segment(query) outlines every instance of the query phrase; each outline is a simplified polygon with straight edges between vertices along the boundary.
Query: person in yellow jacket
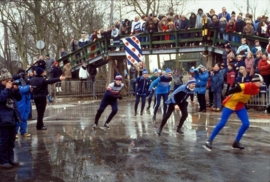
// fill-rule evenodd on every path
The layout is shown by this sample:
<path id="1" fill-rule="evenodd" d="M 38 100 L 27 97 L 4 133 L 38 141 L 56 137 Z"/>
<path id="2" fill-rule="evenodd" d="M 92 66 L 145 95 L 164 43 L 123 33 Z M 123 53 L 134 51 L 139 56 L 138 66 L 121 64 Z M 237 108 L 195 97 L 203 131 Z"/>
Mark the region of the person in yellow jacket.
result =
<path id="1" fill-rule="evenodd" d="M 205 143 L 206 149 L 211 150 L 212 148 L 212 143 L 215 137 L 224 126 L 232 113 L 235 112 L 241 121 L 242 125 L 239 130 L 235 140 L 232 146 L 233 148 L 244 149 L 244 148 L 240 143 L 240 141 L 243 135 L 248 128 L 250 123 L 249 124 L 249 120 L 246 108 L 245 109 L 245 104 L 249 101 L 251 97 L 259 93 L 260 89 L 261 85 L 262 87 L 263 80 L 262 76 L 258 74 L 255 74 L 252 78 L 252 82 L 242 83 L 238 84 L 236 87 L 232 88 L 229 92 L 229 96 L 224 99 L 223 103 L 224 107 L 222 111 L 221 119 L 214 129 L 208 141 Z"/>

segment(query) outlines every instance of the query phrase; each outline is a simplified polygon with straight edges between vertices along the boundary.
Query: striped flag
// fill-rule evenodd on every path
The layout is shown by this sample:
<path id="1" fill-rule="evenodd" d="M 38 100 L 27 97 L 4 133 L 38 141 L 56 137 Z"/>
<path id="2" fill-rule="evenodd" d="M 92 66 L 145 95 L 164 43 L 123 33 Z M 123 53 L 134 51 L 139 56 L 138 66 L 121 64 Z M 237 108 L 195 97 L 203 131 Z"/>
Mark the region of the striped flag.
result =
<path id="1" fill-rule="evenodd" d="M 133 64 L 139 62 L 140 62 L 144 59 L 143 58 L 142 52 L 139 39 L 135 36 L 130 36 L 132 37 L 124 38 L 122 40 L 124 44 L 126 55 L 128 62 L 132 63 Z"/>

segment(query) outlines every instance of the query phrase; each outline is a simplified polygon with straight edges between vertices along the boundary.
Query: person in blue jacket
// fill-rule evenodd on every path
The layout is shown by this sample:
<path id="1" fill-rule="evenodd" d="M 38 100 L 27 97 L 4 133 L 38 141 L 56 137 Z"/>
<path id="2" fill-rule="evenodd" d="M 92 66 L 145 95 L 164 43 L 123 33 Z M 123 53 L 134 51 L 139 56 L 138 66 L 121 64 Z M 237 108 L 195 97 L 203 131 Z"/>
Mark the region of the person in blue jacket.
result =
<path id="1" fill-rule="evenodd" d="M 25 137 L 29 137 L 31 136 L 27 131 L 28 126 L 27 125 L 27 121 L 30 113 L 31 101 L 31 86 L 26 84 L 24 77 L 20 77 L 20 78 L 16 80 L 19 84 L 19 90 L 22 96 L 22 99 L 18 102 L 18 106 L 21 116 L 22 121 L 16 124 L 16 132 L 18 135 L 18 131 L 20 127 L 20 132 L 21 136 Z M 20 70 L 23 71 L 25 70 Z M 23 73 L 22 71 L 21 73 Z"/>
<path id="2" fill-rule="evenodd" d="M 141 108 L 140 116 L 141 115 L 143 115 L 143 111 L 145 106 L 146 98 L 149 95 L 150 91 L 149 93 L 148 89 L 150 85 L 150 78 L 148 76 L 148 71 L 145 69 L 143 69 L 142 72 L 142 76 L 139 76 L 134 83 L 136 86 L 137 84 L 137 89 L 135 90 L 134 91 L 136 95 L 136 99 L 134 107 L 135 114 L 134 112 L 135 117 L 137 115 L 137 111 L 138 105 L 140 101 L 140 97 L 142 101 Z"/>
<path id="3" fill-rule="evenodd" d="M 160 105 L 161 97 L 163 97 L 163 103 L 164 101 L 163 110 L 163 116 L 165 116 L 167 108 L 167 106 L 165 103 L 165 102 L 168 98 L 168 97 L 170 90 L 170 83 L 172 80 L 172 73 L 171 69 L 167 68 L 164 76 L 161 76 L 152 82 L 148 90 L 151 91 L 153 86 L 157 85 L 156 90 L 155 88 L 156 100 L 156 104 L 154 110 L 153 121 L 157 120 L 156 119 L 156 114 L 158 109 Z"/>
<path id="4" fill-rule="evenodd" d="M 196 80 L 196 87 L 195 91 L 197 94 L 198 101 L 200 106 L 200 108 L 199 112 L 206 112 L 206 101 L 205 97 L 207 82 L 208 82 L 209 74 L 205 67 L 203 65 L 199 65 L 199 67 L 194 70 L 194 77 Z"/>
<path id="5" fill-rule="evenodd" d="M 163 118 L 161 124 L 159 128 L 156 132 L 159 136 L 160 135 L 163 128 L 169 118 L 174 110 L 181 110 L 182 115 L 180 119 L 179 124 L 177 127 L 177 132 L 183 135 L 184 133 L 181 129 L 188 115 L 188 109 L 187 111 L 188 102 L 186 101 L 190 95 L 193 95 L 195 91 L 196 80 L 192 77 L 190 77 L 187 83 L 187 84 L 182 85 L 175 90 L 171 95 L 170 97 L 166 102 L 167 105 L 168 103 L 168 109 L 165 116 Z"/>
<path id="6" fill-rule="evenodd" d="M 211 85 L 211 91 L 213 92 L 214 100 L 213 106 L 212 110 L 215 111 L 220 111 L 221 109 L 221 100 L 222 90 L 224 82 L 224 77 L 223 73 L 218 64 L 217 63 L 214 67 L 214 71 L 212 75 L 211 76 L 211 81 L 210 79 Z"/>
<path id="7" fill-rule="evenodd" d="M 0 88 L 0 168 L 11 168 L 14 166 L 18 166 L 19 164 L 20 163 L 14 161 L 14 152 L 13 150 L 15 146 L 16 132 L 16 123 L 21 121 L 20 113 L 18 109 L 17 101 L 21 101 L 21 95 L 19 91 L 19 89 L 17 85 L 13 85 L 13 78 L 11 74 L 9 73 L 7 69 L 3 68 L 0 72 L 0 83 L 1 81 Z"/>

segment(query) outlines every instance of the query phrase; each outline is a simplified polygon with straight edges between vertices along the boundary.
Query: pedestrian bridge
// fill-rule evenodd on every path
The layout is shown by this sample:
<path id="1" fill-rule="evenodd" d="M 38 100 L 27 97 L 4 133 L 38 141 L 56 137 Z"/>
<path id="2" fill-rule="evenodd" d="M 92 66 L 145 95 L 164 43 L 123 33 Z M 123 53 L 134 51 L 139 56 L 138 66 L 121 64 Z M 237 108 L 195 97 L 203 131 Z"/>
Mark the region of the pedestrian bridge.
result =
<path id="1" fill-rule="evenodd" d="M 218 31 L 215 29 L 210 29 L 210 34 L 208 42 L 203 42 L 203 38 L 199 36 L 194 36 L 194 38 L 181 38 L 185 34 L 193 35 L 202 33 L 202 29 L 190 29 L 186 31 L 182 30 L 170 32 L 158 32 L 151 34 L 143 34 L 137 35 L 141 38 L 143 38 L 148 41 L 141 42 L 141 46 L 146 48 L 142 49 L 143 55 L 146 55 L 176 54 L 187 53 L 205 52 L 209 55 L 221 55 L 223 51 L 223 48 L 219 47 L 217 43 L 223 43 L 226 41 L 217 37 Z M 88 64 L 95 63 L 96 66 L 99 67 L 109 62 L 109 60 L 113 60 L 124 59 L 125 57 L 124 44 L 110 44 L 110 39 L 101 38 L 96 41 L 89 44 L 77 50 L 58 60 L 60 66 L 62 67 L 68 59 L 71 63 L 72 68 L 72 72 L 76 72 L 80 67 L 82 59 Z M 268 44 L 268 39 L 263 37 L 255 36 L 250 36 L 241 34 L 231 33 L 226 33 L 230 36 L 237 36 L 241 38 L 245 37 L 248 41 L 252 43 L 256 40 L 258 40 L 265 45 Z M 163 40 L 163 36 L 168 35 L 175 37 L 173 40 Z M 235 47 L 239 47 L 240 43 L 231 41 L 230 44 Z M 120 47 L 120 51 L 115 51 L 116 47 Z"/>

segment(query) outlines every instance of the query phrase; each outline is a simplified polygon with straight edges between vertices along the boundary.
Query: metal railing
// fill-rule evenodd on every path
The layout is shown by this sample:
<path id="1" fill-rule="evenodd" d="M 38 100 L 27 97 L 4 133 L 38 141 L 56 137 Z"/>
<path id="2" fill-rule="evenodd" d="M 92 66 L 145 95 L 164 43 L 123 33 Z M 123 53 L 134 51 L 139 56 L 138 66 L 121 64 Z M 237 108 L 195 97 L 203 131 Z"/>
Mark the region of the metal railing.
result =
<path id="1" fill-rule="evenodd" d="M 247 104 L 247 106 L 255 106 L 266 107 L 270 105 L 270 85 L 268 89 L 267 89 L 266 85 L 263 85 L 260 89 L 260 93 L 252 97 Z"/>

